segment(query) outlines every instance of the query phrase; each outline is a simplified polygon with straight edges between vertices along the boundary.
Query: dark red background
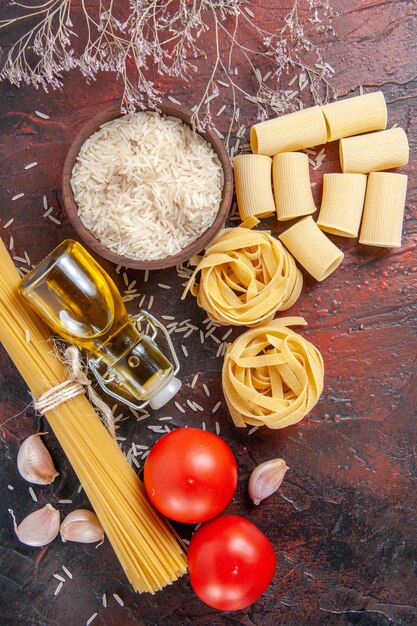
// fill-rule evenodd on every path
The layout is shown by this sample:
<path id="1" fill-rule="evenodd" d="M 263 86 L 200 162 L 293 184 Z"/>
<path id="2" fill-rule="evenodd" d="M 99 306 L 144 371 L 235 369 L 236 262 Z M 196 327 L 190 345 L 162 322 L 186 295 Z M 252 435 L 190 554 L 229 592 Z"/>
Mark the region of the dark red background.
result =
<path id="1" fill-rule="evenodd" d="M 215 417 L 210 410 L 222 396 L 220 381 L 221 359 L 215 358 L 216 344 L 208 342 L 201 347 L 195 333 L 185 342 L 191 355 L 187 361 L 180 352 L 183 386 L 178 398 L 183 405 L 188 397 L 202 403 L 207 412 L 180 414 L 172 404 L 139 424 L 132 415 L 118 430 L 128 441 L 150 444 L 159 437 L 146 427 L 161 416 L 172 415 L 174 426 L 201 425 L 202 418 L 213 433 L 218 419 L 223 437 L 231 446 L 239 463 L 239 489 L 227 512 L 242 514 L 264 531 L 275 546 L 279 565 L 272 585 L 253 607 L 238 613 L 222 614 L 202 604 L 193 594 L 187 577 L 154 596 L 136 594 L 131 591 L 108 543 L 99 548 L 54 542 L 46 550 L 32 549 L 17 543 L 7 509 L 13 508 L 19 520 L 37 507 L 28 494 L 28 485 L 18 476 L 15 460 L 20 441 L 46 423 L 30 409 L 28 391 L 4 350 L 0 348 L 1 422 L 1 624 L 83 625 L 94 612 L 100 613 L 92 624 L 173 626 L 179 624 L 285 626 L 380 626 L 417 624 L 417 443 L 415 417 L 417 340 L 416 335 L 416 199 L 415 162 L 417 83 L 417 4 L 412 1 L 338 1 L 333 4 L 340 13 L 334 20 L 335 32 L 324 40 L 325 59 L 337 69 L 333 82 L 342 96 L 357 94 L 360 84 L 367 91 L 382 89 L 388 102 L 389 126 L 397 122 L 408 134 L 411 150 L 410 164 L 402 170 L 409 175 L 403 246 L 394 250 L 360 247 L 356 241 L 333 238 L 346 254 L 343 265 L 321 285 L 306 276 L 303 294 L 291 313 L 304 315 L 310 325 L 303 333 L 320 348 L 326 364 L 325 390 L 319 404 L 302 423 L 281 432 L 261 430 L 251 435 L 234 427 L 223 404 Z M 16 256 L 27 252 L 34 264 L 63 239 L 75 235 L 62 210 L 60 177 L 65 154 L 74 135 L 91 116 L 121 95 L 121 85 L 109 75 L 88 86 L 77 73 L 66 78 L 64 90 L 46 92 L 1 85 L 0 119 L 3 147 L 0 171 L 0 233 L 8 245 L 10 235 L 14 236 Z M 199 325 L 205 316 L 191 297 L 180 302 L 181 284 L 174 269 L 153 273 L 145 285 L 142 272 L 128 271 L 129 280 L 137 279 L 139 292 L 155 296 L 152 312 L 192 318 Z M 256 509 L 245 494 L 248 476 L 257 463 L 282 455 L 290 468 L 281 491 Z M 73 499 L 74 505 L 58 505 L 63 513 L 89 503 L 77 492 L 78 482 L 52 433 L 46 438 L 61 474 L 51 487 L 35 488 L 40 505 L 63 498 Z M 260 20 L 278 25 L 285 10 L 272 0 L 250 3 Z M 328 146 L 325 164 L 312 174 L 316 197 L 320 198 L 322 173 L 338 170 L 335 146 Z M 200 74 L 187 89 L 166 83 L 163 87 L 185 103 L 194 102 L 193 93 L 205 79 Z M 64 564 L 72 571 L 75 580 L 66 582 L 58 597 L 52 596 L 58 582 L 51 576 Z M 61 227 L 43 218 L 42 194 L 46 194 Z M 249 125 L 254 121 L 254 106 L 242 100 L 243 122 Z M 118 592 L 127 606 L 120 608 L 110 594 Z M 109 264 L 105 264 L 122 289 L 122 279 Z M 204 381 L 212 391 L 210 399 L 205 398 L 201 386 Z M 106 591 L 110 608 L 103 609 L 100 596 Z M 201 371 L 196 390 L 189 387 L 197 371 Z M 35 109 L 50 115 L 46 122 L 35 116 Z M 34 160 L 39 166 L 26 172 L 23 167 Z M 26 197 L 11 203 L 12 196 L 23 191 Z M 158 288 L 159 281 L 171 285 L 171 292 Z M 15 222 L 4 232 L 3 225 L 13 216 Z M 137 300 L 127 306 L 132 313 L 137 307 Z M 270 222 L 276 233 L 282 227 Z"/>

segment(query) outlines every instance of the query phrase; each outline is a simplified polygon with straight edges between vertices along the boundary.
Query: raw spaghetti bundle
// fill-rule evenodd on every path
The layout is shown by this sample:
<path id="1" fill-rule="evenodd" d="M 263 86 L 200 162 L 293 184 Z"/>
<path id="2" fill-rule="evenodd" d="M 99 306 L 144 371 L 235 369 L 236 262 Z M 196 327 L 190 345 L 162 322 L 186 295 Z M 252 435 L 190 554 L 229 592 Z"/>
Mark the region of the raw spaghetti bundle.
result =
<path id="1" fill-rule="evenodd" d="M 198 264 L 192 275 L 182 296 L 184 298 L 189 290 L 196 296 L 198 305 L 206 311 L 211 319 L 223 325 L 239 325 L 252 326 L 272 319 L 277 311 L 289 309 L 297 300 L 302 289 L 302 273 L 297 269 L 294 259 L 284 246 L 267 231 L 253 231 L 245 227 L 238 227 L 221 231 Z M 201 272 L 199 285 L 195 284 L 197 273 Z"/>
<path id="2" fill-rule="evenodd" d="M 102 423 L 84 394 L 71 398 L 51 409 L 44 409 L 48 420 L 78 477 L 131 584 L 139 592 L 147 591 L 153 593 L 174 581 L 186 571 L 186 556 L 180 541 L 172 529 L 154 509 L 148 500 L 143 485 Z M 51 348 L 50 334 L 46 327 L 18 294 L 19 275 L 2 241 L 0 240 L 0 339 L 36 399 L 46 391 L 59 385 L 68 379 L 68 373 L 65 366 Z"/>
<path id="3" fill-rule="evenodd" d="M 320 353 L 315 346 L 298 334 L 287 327 L 291 325 L 307 325 L 303 318 L 294 317 L 278 319 L 255 329 L 248 330 L 229 346 L 225 356 L 222 374 L 223 390 L 229 411 L 236 426 L 243 427 L 247 424 L 258 426 L 264 425 L 274 429 L 283 428 L 298 422 L 315 406 L 322 392 L 324 372 L 323 361 Z"/>

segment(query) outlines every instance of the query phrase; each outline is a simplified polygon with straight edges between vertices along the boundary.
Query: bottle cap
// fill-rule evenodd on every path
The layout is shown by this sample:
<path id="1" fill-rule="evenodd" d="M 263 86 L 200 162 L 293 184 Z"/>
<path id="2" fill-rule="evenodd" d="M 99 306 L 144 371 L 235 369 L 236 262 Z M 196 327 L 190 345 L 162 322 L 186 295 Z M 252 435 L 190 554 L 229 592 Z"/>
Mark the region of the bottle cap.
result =
<path id="1" fill-rule="evenodd" d="M 182 385 L 181 381 L 177 377 L 173 377 L 151 397 L 149 403 L 152 409 L 156 410 L 160 408 L 165 405 L 168 401 L 174 397 L 181 387 Z"/>

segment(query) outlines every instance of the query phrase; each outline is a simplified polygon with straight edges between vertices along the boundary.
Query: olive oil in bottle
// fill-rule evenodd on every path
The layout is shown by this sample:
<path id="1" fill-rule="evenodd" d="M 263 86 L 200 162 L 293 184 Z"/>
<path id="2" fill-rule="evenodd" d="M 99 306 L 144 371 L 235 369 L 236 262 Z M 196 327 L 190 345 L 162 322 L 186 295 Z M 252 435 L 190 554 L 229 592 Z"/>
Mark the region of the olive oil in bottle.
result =
<path id="1" fill-rule="evenodd" d="M 120 295 L 113 281 L 82 245 L 75 241 L 65 240 L 34 269 L 23 278 L 20 285 L 21 294 L 44 319 L 52 330 L 65 339 L 88 351 L 91 357 L 89 363 L 101 386 L 111 395 L 133 406 L 138 401 L 145 403 L 149 402 L 153 408 L 159 408 L 177 393 L 182 383 L 174 376 L 178 369 L 178 363 L 168 335 L 165 331 L 176 368 L 160 350 L 154 341 L 157 327 L 165 330 L 153 316 L 143 310 L 135 320 L 147 322 L 155 330 L 152 338 L 141 332 L 128 315 Z"/>

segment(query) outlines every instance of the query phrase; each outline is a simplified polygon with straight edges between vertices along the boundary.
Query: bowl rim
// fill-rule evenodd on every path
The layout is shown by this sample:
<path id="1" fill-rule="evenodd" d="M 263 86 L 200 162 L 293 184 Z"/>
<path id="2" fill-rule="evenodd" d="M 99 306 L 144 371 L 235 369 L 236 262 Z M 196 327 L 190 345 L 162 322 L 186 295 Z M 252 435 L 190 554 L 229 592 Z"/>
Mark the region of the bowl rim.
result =
<path id="1" fill-rule="evenodd" d="M 194 241 L 177 253 L 160 259 L 148 260 L 135 259 L 119 255 L 100 242 L 82 222 L 79 216 L 71 185 L 71 179 L 72 171 L 81 147 L 87 139 L 99 129 L 101 125 L 122 116 L 121 107 L 121 102 L 117 101 L 89 120 L 78 132 L 71 144 L 65 159 L 62 174 L 62 194 L 64 208 L 71 223 L 80 238 L 93 250 L 102 257 L 116 264 L 133 269 L 165 269 L 185 262 L 200 252 L 212 241 L 226 221 L 233 198 L 233 172 L 229 155 L 220 139 L 209 126 L 204 132 L 197 131 L 214 149 L 222 165 L 224 180 L 221 202 L 213 224 Z M 158 112 L 163 115 L 177 117 L 192 128 L 191 120 L 192 112 L 187 107 L 176 105 L 165 99 L 155 108 L 149 106 L 142 110 Z"/>

